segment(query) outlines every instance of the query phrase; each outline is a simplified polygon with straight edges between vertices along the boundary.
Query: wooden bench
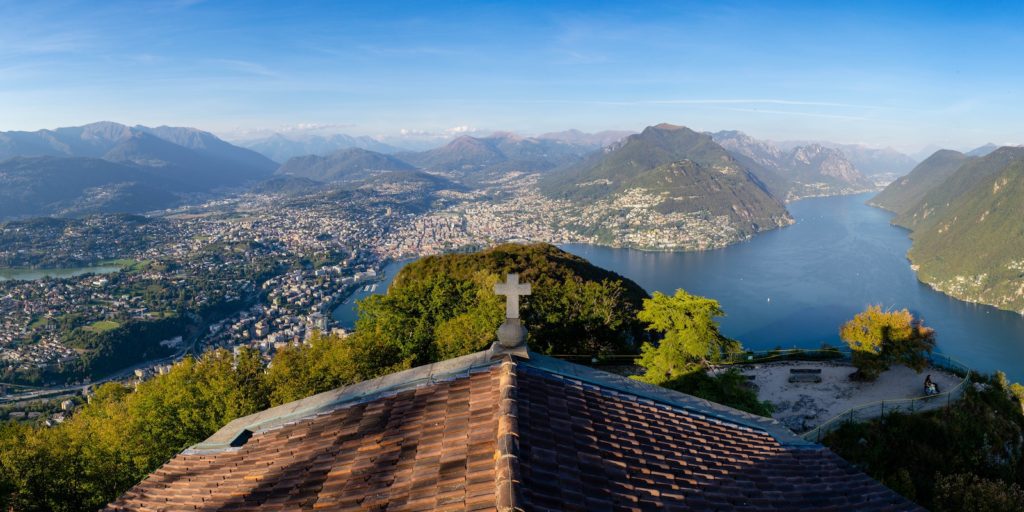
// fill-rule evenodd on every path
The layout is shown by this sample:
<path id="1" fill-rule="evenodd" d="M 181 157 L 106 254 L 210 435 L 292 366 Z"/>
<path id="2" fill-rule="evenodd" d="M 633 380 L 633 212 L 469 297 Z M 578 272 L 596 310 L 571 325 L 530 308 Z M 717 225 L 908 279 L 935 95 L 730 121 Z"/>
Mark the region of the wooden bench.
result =
<path id="1" fill-rule="evenodd" d="M 788 380 L 791 383 L 822 383 L 822 378 L 820 374 L 802 373 L 795 373 L 790 376 Z"/>
<path id="2" fill-rule="evenodd" d="M 814 369 L 816 368 L 794 368 L 790 369 L 790 374 L 814 374 L 819 375 L 823 372 L 820 368 Z"/>

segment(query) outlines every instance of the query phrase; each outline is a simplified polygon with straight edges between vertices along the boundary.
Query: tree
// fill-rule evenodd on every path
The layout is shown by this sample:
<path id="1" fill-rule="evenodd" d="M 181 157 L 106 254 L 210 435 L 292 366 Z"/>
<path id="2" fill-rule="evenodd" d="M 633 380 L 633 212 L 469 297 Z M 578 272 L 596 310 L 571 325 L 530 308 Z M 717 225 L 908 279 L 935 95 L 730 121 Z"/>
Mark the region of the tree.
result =
<path id="1" fill-rule="evenodd" d="M 355 336 L 372 338 L 388 347 L 398 347 L 401 362 L 416 366 L 482 350 L 494 341 L 496 331 L 504 319 L 503 298 L 493 293 L 493 285 L 510 272 L 518 272 L 522 280 L 533 284 L 533 293 L 523 304 L 521 316 L 529 331 L 530 350 L 550 354 L 587 354 L 636 352 L 634 339 L 643 332 L 635 314 L 647 294 L 637 284 L 547 244 L 520 245 L 506 243 L 483 252 L 426 257 L 408 265 L 397 275 L 386 295 L 368 297 L 360 302 Z"/>
<path id="2" fill-rule="evenodd" d="M 840 336 L 853 351 L 853 365 L 858 368 L 857 376 L 869 380 L 874 380 L 893 364 L 902 364 L 919 372 L 923 370 L 928 364 L 927 354 L 931 353 L 935 345 L 935 330 L 926 327 L 907 310 L 893 311 L 883 311 L 881 306 L 873 305 L 857 315 L 841 327 Z"/>
<path id="3" fill-rule="evenodd" d="M 262 361 L 255 351 L 242 349 L 237 356 L 227 350 L 210 351 L 198 359 L 187 358 L 173 366 L 170 372 L 140 384 L 135 391 L 118 383 L 108 383 L 96 387 L 88 404 L 80 408 L 65 422 L 53 428 L 11 424 L 0 429 L 0 502 L 19 511 L 89 511 L 101 508 L 181 450 L 206 438 L 232 419 L 262 410 L 269 405 Z"/>
<path id="4" fill-rule="evenodd" d="M 356 333 L 344 338 L 316 333 L 307 344 L 287 346 L 281 349 L 275 356 L 266 375 L 270 404 L 278 405 L 350 384 L 408 368 L 410 362 L 403 358 L 399 347 L 385 343 L 375 336 Z"/>
<path id="5" fill-rule="evenodd" d="M 643 300 L 643 308 L 636 317 L 647 324 L 647 330 L 664 334 L 659 344 L 643 343 L 639 364 L 646 369 L 643 379 L 648 382 L 658 384 L 704 369 L 708 364 L 719 361 L 726 355 L 740 350 L 739 343 L 720 334 L 716 318 L 725 314 L 716 300 L 690 294 L 679 288 L 672 297 L 656 291 L 652 298 Z"/>
<path id="6" fill-rule="evenodd" d="M 974 474 L 961 474 L 951 475 L 938 477 L 936 484 L 935 510 L 941 512 L 957 512 L 970 510 L 976 512 L 998 512 L 1019 510 L 1024 502 L 1024 488 L 1017 484 L 999 480 L 989 480 Z"/>

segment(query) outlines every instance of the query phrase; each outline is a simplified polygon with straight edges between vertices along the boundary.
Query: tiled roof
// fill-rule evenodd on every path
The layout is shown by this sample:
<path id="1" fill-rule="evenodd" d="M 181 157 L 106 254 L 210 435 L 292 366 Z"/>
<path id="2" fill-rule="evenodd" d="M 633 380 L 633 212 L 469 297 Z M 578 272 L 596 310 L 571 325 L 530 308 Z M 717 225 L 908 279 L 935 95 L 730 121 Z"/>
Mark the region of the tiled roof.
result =
<path id="1" fill-rule="evenodd" d="M 539 511 L 760 510 L 916 510 L 914 506 L 821 446 L 785 446 L 763 431 L 745 428 L 700 414 L 520 365 L 517 392 L 522 508 Z"/>
<path id="2" fill-rule="evenodd" d="M 684 395 L 543 357 L 489 359 L 482 353 L 320 395 L 233 422 L 208 440 L 174 458 L 114 503 L 107 510 L 175 511 L 180 510 L 568 510 L 591 511 L 702 510 L 921 510 L 819 445 L 804 442 L 775 423 Z"/>

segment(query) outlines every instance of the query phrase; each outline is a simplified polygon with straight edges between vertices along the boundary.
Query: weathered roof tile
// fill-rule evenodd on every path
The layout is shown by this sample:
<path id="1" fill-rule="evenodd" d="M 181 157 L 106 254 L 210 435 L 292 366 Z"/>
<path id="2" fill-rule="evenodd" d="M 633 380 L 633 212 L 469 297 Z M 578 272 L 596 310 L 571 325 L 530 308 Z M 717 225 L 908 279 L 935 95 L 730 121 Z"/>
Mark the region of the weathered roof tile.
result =
<path id="1" fill-rule="evenodd" d="M 235 421 L 203 443 L 177 456 L 109 506 L 108 510 L 248 510 L 509 511 L 838 510 L 920 510 L 916 506 L 860 472 L 822 446 L 805 443 L 772 422 L 691 397 L 541 356 L 515 361 L 509 357 L 489 362 L 478 354 L 330 392 Z"/>

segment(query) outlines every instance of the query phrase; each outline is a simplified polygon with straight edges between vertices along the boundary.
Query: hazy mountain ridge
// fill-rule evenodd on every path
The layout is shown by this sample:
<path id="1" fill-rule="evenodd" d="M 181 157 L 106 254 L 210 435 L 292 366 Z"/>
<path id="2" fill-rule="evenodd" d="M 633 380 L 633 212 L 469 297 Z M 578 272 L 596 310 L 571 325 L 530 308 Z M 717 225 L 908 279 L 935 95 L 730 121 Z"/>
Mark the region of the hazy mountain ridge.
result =
<path id="1" fill-rule="evenodd" d="M 986 156 L 1001 147 L 993 143 L 989 143 L 982 146 L 973 149 L 964 153 L 968 156 L 977 157 L 982 157 Z"/>
<path id="2" fill-rule="evenodd" d="M 890 147 L 879 148 L 861 144 L 839 143 L 830 141 L 814 140 L 788 140 L 773 143 L 785 152 L 799 146 L 819 145 L 841 151 L 846 159 L 850 161 L 859 172 L 868 177 L 879 175 L 902 175 L 909 172 L 919 161 L 911 156 Z"/>
<path id="3" fill-rule="evenodd" d="M 311 155 L 291 158 L 277 170 L 276 174 L 291 175 L 326 182 L 363 178 L 371 171 L 405 171 L 416 170 L 415 166 L 392 156 L 357 148 L 350 148 L 332 153 L 326 156 Z"/>
<path id="4" fill-rule="evenodd" d="M 630 202 L 640 201 L 662 213 L 689 213 L 704 212 L 713 217 L 726 217 L 730 226 L 743 236 L 793 222 L 782 203 L 771 194 L 760 180 L 707 135 L 679 126 L 661 124 L 646 129 L 587 157 L 582 161 L 544 176 L 540 182 L 541 192 L 553 199 L 564 199 L 580 204 L 602 201 L 617 201 L 627 196 L 638 196 Z"/>
<path id="5" fill-rule="evenodd" d="M 921 162 L 908 174 L 891 183 L 882 191 L 870 200 L 869 204 L 886 209 L 898 214 L 904 214 L 911 210 L 933 189 L 940 186 L 970 158 L 965 154 L 952 150 L 939 150 Z"/>
<path id="6" fill-rule="evenodd" d="M 16 157 L 0 162 L 0 218 L 51 215 L 79 215 L 89 213 L 136 212 L 169 207 L 179 199 L 170 191 L 178 184 L 138 167 L 94 158 L 63 158 L 44 156 L 40 157 Z"/>
<path id="7" fill-rule="evenodd" d="M 721 131 L 709 135 L 719 144 L 748 168 L 764 182 L 776 197 L 791 200 L 812 196 L 844 194 L 862 192 L 873 188 L 873 183 L 856 169 L 841 151 L 818 144 L 801 145 L 783 149 L 769 141 L 759 140 L 739 131 Z"/>
<path id="8" fill-rule="evenodd" d="M 597 149 L 608 146 L 620 141 L 624 138 L 635 133 L 634 131 L 614 130 L 609 130 L 592 133 L 588 133 L 575 129 L 569 129 L 558 132 L 549 132 L 537 136 L 536 139 L 543 139 L 554 140 L 581 146 L 588 146 Z"/>
<path id="9" fill-rule="evenodd" d="M 550 139 L 523 137 L 513 134 L 500 132 L 488 137 L 461 136 L 441 147 L 423 152 L 402 152 L 394 156 L 427 170 L 451 173 L 471 178 L 477 175 L 511 171 L 536 172 L 547 171 L 577 161 L 592 148 Z"/>
<path id="10" fill-rule="evenodd" d="M 231 145 L 206 132 L 190 128 L 128 126 L 110 122 L 100 122 L 82 126 L 32 132 L 0 132 L 0 180 L 9 186 L 4 195 L 9 200 L 1 215 L 8 217 L 57 214 L 68 215 L 97 212 L 137 212 L 170 206 L 186 193 L 207 193 L 222 187 L 232 187 L 269 177 L 277 167 L 276 163 L 254 152 Z"/>
<path id="11" fill-rule="evenodd" d="M 380 141 L 368 136 L 352 136 L 344 134 L 322 135 L 309 135 L 289 136 L 285 134 L 275 133 L 269 137 L 239 142 L 241 146 L 257 152 L 277 162 L 283 163 L 292 158 L 302 156 L 312 155 L 325 156 L 338 151 L 356 148 L 387 154 L 391 154 L 403 151 L 404 149 Z"/>

